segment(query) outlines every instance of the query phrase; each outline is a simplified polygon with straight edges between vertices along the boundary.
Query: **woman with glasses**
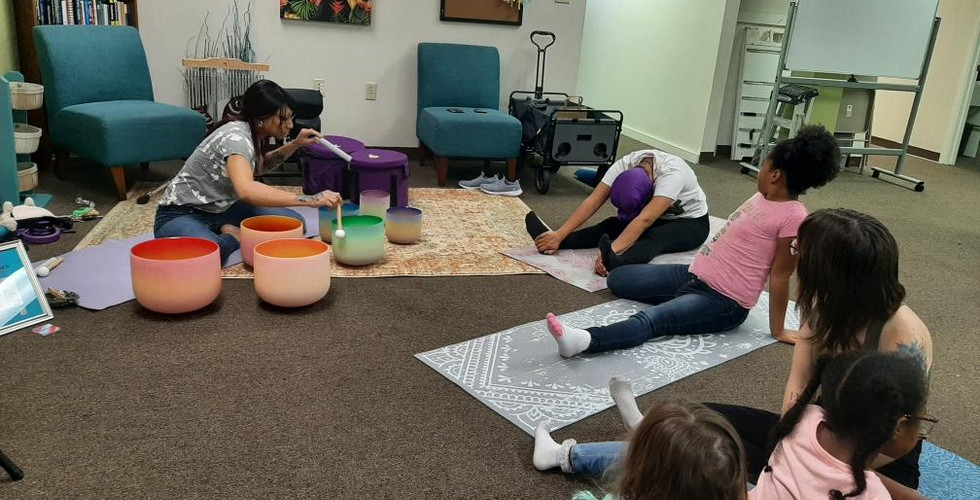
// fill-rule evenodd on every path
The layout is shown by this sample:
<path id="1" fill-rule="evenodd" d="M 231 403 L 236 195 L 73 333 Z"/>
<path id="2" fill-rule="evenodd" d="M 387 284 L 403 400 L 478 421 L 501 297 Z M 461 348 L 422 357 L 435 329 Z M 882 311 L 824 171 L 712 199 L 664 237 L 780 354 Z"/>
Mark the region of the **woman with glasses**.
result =
<path id="1" fill-rule="evenodd" d="M 276 168 L 300 148 L 314 143 L 322 135 L 313 129 L 303 129 L 292 142 L 265 154 L 260 145 L 272 138 L 283 140 L 293 127 L 293 100 L 278 84 L 262 79 L 250 86 L 242 97 L 240 114 L 220 124 L 195 150 L 171 182 L 158 207 L 154 225 L 154 237 L 193 237 L 211 240 L 219 245 L 222 262 L 239 247 L 239 226 L 244 219 L 260 215 L 281 215 L 303 220 L 299 214 L 284 207 L 296 206 L 335 207 L 342 199 L 337 193 L 326 191 L 313 195 L 300 195 L 260 183 L 254 177 L 256 173 Z"/>
<path id="2" fill-rule="evenodd" d="M 784 393 L 781 414 L 794 406 L 814 373 L 819 357 L 861 349 L 893 354 L 914 360 L 928 381 L 933 359 L 933 347 L 930 333 L 919 317 L 904 303 L 905 290 L 899 281 L 897 243 L 886 227 L 874 217 L 849 209 L 825 209 L 809 214 L 800 226 L 796 241 L 788 246 L 798 260 L 799 297 L 798 302 L 802 319 L 799 340 L 795 345 L 791 372 Z M 768 458 L 767 441 L 781 415 L 763 410 L 739 406 L 708 404 L 731 422 L 744 443 L 750 480 L 762 471 Z M 881 453 L 871 463 L 894 498 L 921 498 L 915 493 L 919 480 L 918 459 L 922 444 L 917 442 L 911 451 L 897 458 Z M 621 455 L 625 445 L 618 443 L 577 444 L 579 454 L 590 458 L 577 473 L 600 474 Z M 643 419 L 626 380 L 614 379 L 610 385 L 610 393 L 618 407 L 628 428 L 633 429 Z M 925 438 L 938 420 L 924 412 L 906 417 L 920 422 L 921 438 Z"/>

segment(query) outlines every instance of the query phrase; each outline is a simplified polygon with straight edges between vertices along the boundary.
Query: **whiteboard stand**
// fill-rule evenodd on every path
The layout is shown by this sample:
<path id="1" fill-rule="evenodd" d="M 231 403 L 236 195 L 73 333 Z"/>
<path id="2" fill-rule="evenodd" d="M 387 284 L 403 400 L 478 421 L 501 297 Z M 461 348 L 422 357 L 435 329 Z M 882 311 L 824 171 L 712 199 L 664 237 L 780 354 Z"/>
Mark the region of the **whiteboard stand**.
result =
<path id="1" fill-rule="evenodd" d="M 787 19 L 786 32 L 782 51 L 780 55 L 775 88 L 771 96 L 763 128 L 759 154 L 755 156 L 759 161 L 759 165 L 743 162 L 741 166 L 741 173 L 759 172 L 759 166 L 775 145 L 773 140 L 778 127 L 775 114 L 778 102 L 778 89 L 787 84 L 807 85 L 851 89 L 864 89 L 907 92 L 913 93 L 914 97 L 901 148 L 872 147 L 870 133 L 861 141 L 864 147 L 842 147 L 841 152 L 844 156 L 851 155 L 876 156 L 897 156 L 897 164 L 893 171 L 878 167 L 872 167 L 872 177 L 879 178 L 881 174 L 911 183 L 915 191 L 920 192 L 925 189 L 924 181 L 902 174 L 902 171 L 907 154 L 912 131 L 920 102 L 941 21 L 938 17 L 934 18 L 928 43 L 916 84 L 908 84 L 850 81 L 816 78 L 788 76 L 788 69 L 786 65 L 786 56 L 790 51 L 798 7 L 797 2 L 791 2 Z M 888 75 L 861 75 L 865 76 L 890 76 Z"/>

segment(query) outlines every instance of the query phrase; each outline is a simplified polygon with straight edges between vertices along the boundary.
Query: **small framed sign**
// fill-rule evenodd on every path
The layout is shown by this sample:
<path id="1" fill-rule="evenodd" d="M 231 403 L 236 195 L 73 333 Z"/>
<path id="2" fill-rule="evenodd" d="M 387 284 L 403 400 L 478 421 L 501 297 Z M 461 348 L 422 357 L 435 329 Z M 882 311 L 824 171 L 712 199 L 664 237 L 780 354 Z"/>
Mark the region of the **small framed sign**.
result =
<path id="1" fill-rule="evenodd" d="M 52 312 L 22 243 L 18 241 L 0 245 L 0 336 L 53 318 Z"/>

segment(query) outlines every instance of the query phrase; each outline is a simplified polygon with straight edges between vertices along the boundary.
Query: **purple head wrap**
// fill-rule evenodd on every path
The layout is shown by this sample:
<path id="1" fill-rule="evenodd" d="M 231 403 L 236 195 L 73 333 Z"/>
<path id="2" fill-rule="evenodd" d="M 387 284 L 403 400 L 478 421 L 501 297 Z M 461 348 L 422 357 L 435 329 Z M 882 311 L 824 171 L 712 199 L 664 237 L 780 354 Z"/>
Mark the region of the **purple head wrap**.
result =
<path id="1" fill-rule="evenodd" d="M 641 167 L 634 167 L 616 177 L 611 187 L 610 198 L 612 203 L 618 210 L 618 218 L 627 222 L 637 217 L 653 196 L 653 185 L 647 172 Z"/>

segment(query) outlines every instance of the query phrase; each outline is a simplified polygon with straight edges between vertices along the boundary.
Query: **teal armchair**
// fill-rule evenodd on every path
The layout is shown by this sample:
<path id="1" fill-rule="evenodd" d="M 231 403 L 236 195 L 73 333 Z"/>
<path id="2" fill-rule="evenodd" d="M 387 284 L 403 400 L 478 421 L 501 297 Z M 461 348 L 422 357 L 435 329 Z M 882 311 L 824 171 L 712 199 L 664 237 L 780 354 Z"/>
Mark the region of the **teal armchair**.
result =
<path id="1" fill-rule="evenodd" d="M 499 111 L 500 93 L 500 64 L 498 51 L 495 47 L 434 43 L 419 43 L 418 48 L 418 90 L 417 135 L 423 150 L 423 159 L 430 153 L 435 156 L 439 185 L 447 185 L 449 159 L 506 160 L 508 167 L 508 180 L 516 180 L 517 160 L 520 150 L 522 127 L 520 121 L 506 113 Z"/>
<path id="2" fill-rule="evenodd" d="M 187 159 L 204 137 L 206 128 L 204 116 L 190 109 L 155 102 L 146 56 L 138 31 L 131 27 L 85 26 L 36 26 L 34 34 L 45 92 L 45 102 L 50 136 L 61 171 L 72 153 L 110 168 L 120 201 L 126 198 L 126 189 L 124 168 L 159 161 Z"/>

